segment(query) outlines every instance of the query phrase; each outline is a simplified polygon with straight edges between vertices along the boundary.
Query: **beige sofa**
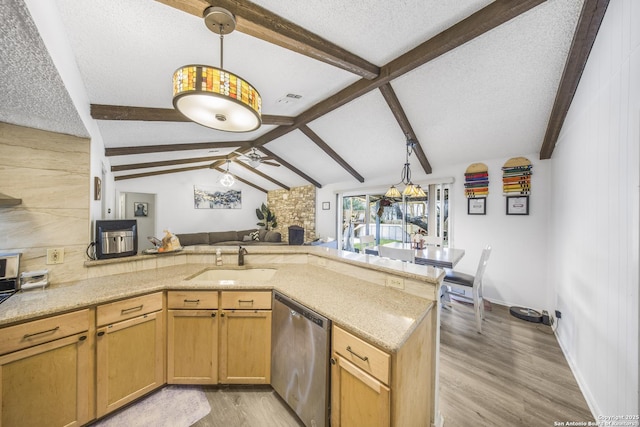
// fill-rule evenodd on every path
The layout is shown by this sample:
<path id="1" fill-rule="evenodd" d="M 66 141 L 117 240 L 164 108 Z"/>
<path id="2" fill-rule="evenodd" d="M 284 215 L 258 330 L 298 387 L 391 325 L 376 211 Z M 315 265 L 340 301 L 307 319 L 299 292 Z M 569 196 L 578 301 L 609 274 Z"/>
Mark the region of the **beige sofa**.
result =
<path id="1" fill-rule="evenodd" d="M 217 245 L 221 246 L 236 245 L 281 245 L 287 242 L 282 242 L 281 233 L 274 231 L 269 231 L 261 229 L 248 229 L 250 230 L 210 232 L 186 233 L 178 233 L 174 234 L 179 238 L 181 246 L 204 245 Z"/>

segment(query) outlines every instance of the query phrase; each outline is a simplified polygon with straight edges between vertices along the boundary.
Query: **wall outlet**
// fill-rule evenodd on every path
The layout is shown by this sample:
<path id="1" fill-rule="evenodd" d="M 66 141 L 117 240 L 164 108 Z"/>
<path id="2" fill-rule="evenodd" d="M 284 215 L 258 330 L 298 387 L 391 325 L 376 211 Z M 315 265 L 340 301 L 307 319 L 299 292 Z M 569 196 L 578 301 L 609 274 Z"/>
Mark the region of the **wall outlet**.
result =
<path id="1" fill-rule="evenodd" d="M 387 277 L 386 280 L 386 286 L 400 289 L 404 289 L 404 280 L 403 278 L 395 277 Z"/>
<path id="2" fill-rule="evenodd" d="M 52 249 L 47 249 L 47 259 L 46 264 L 49 265 L 56 264 L 60 264 L 64 262 L 64 248 L 50 248 Z"/>

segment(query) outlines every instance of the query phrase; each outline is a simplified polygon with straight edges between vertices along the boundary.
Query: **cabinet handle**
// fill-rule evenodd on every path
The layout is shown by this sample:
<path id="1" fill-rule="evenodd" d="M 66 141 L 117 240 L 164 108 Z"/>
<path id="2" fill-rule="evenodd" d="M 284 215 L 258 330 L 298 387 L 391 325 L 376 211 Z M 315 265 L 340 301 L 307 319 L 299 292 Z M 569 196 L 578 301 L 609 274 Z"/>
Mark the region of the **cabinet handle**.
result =
<path id="1" fill-rule="evenodd" d="M 35 336 L 41 335 L 44 334 L 51 333 L 55 332 L 61 328 L 58 325 L 57 327 L 47 330 L 35 333 L 29 334 L 25 334 L 23 338 L 24 339 L 29 339 Z"/>
<path id="2" fill-rule="evenodd" d="M 225 317 L 225 313 L 221 313 L 220 316 L 221 317 Z"/>
<path id="3" fill-rule="evenodd" d="M 216 317 L 216 313 L 212 313 L 211 317 L 215 318 Z"/>
<path id="4" fill-rule="evenodd" d="M 83 341 L 87 339 L 87 336 L 80 336 L 79 339 L 79 341 Z"/>
<path id="5" fill-rule="evenodd" d="M 335 358 L 330 358 L 330 364 L 332 365 L 336 365 L 336 363 L 337 363 Z"/>
<path id="6" fill-rule="evenodd" d="M 252 305 L 253 305 L 254 301 L 253 299 L 251 300 L 241 300 L 239 299 L 238 301 L 239 305 L 243 303 L 248 303 Z"/>
<path id="7" fill-rule="evenodd" d="M 190 300 L 188 299 L 184 299 L 184 303 L 189 303 L 198 304 L 200 301 L 200 299 Z"/>
<path id="8" fill-rule="evenodd" d="M 122 309 L 121 311 L 121 315 L 123 315 L 128 314 L 133 312 L 142 310 L 143 306 L 144 305 L 140 305 L 138 306 L 126 309 Z"/>
<path id="9" fill-rule="evenodd" d="M 97 336 L 101 337 L 101 336 L 105 335 L 105 331 L 99 331 L 97 334 Z"/>
<path id="10" fill-rule="evenodd" d="M 350 346 L 347 346 L 346 350 L 363 361 L 367 362 L 368 360 L 368 356 L 365 356 L 363 357 L 358 354 L 352 350 Z"/>

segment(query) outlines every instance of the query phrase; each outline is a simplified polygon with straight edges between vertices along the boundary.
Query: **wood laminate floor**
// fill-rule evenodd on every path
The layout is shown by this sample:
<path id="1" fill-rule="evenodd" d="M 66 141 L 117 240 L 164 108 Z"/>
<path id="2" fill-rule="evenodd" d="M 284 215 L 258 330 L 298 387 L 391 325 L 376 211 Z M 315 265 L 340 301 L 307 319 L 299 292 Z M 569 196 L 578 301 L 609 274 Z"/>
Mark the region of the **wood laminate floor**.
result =
<path id="1" fill-rule="evenodd" d="M 594 422 L 593 417 L 550 327 L 521 320 L 510 315 L 507 307 L 492 304 L 491 311 L 486 311 L 482 335 L 475 331 L 473 312 L 470 307 L 455 302 L 452 310 L 442 310 L 441 327 L 440 388 L 441 392 L 440 409 L 445 418 L 445 427 L 482 426 L 512 426 L 543 427 L 554 426 L 554 422 L 579 421 Z"/>
<path id="2" fill-rule="evenodd" d="M 486 313 L 482 335 L 476 333 L 472 309 L 454 302 L 453 310 L 443 310 L 441 318 L 440 409 L 445 421 L 445 427 L 487 426 L 496 427 L 508 426 L 541 427 L 554 426 L 554 422 L 578 421 L 593 422 L 593 418 L 554 336 L 550 327 L 521 320 L 510 315 L 507 307 L 494 305 Z M 211 413 L 196 423 L 193 427 L 302 427 L 301 422 L 269 386 L 203 387 L 212 408 Z"/>

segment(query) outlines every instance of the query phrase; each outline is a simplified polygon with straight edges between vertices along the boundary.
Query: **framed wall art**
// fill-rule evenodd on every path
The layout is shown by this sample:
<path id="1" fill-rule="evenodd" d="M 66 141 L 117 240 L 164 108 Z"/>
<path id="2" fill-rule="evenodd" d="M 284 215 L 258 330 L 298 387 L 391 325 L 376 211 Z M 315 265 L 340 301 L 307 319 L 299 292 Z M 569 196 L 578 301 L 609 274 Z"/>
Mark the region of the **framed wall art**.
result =
<path id="1" fill-rule="evenodd" d="M 97 177 L 94 177 L 94 200 L 98 201 L 101 200 L 102 187 L 101 182 L 101 178 Z"/>
<path id="2" fill-rule="evenodd" d="M 506 215 L 529 215 L 529 196 L 506 196 Z"/>
<path id="3" fill-rule="evenodd" d="M 468 215 L 486 215 L 486 197 L 478 197 L 474 198 L 468 198 Z"/>
<path id="4" fill-rule="evenodd" d="M 194 186 L 194 209 L 241 209 L 242 205 L 242 195 L 240 190 L 236 190 L 225 188 L 214 188 L 199 186 Z"/>
<path id="5" fill-rule="evenodd" d="M 134 216 L 137 217 L 147 217 L 148 215 L 148 203 L 144 202 L 134 202 Z"/>

